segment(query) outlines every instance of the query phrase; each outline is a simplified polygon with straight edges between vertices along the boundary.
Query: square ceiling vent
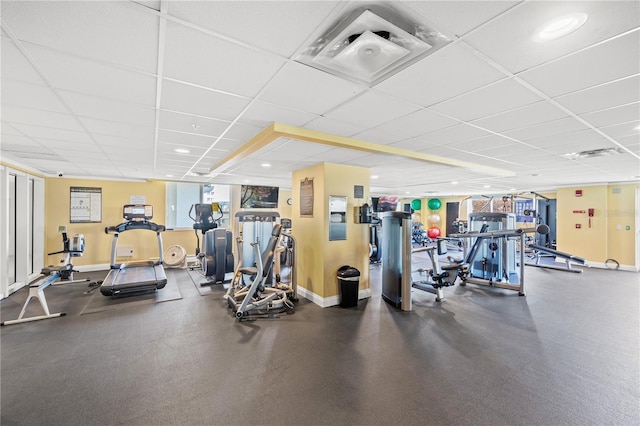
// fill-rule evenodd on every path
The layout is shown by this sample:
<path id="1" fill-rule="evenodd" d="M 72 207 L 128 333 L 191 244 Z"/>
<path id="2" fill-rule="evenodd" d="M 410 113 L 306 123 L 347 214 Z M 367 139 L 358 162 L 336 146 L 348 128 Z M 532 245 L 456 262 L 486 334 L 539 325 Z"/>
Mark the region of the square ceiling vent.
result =
<path id="1" fill-rule="evenodd" d="M 295 60 L 343 78 L 373 86 L 451 42 L 447 37 L 425 25 L 412 21 L 389 7 L 373 5 L 366 8 L 360 8 L 350 13 L 303 51 Z"/>

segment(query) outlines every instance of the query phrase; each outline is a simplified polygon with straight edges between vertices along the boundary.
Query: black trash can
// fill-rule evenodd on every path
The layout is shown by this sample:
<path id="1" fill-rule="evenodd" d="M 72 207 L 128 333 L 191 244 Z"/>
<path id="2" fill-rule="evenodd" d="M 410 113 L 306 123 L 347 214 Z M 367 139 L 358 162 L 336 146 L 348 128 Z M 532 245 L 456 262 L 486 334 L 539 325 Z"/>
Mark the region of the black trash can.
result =
<path id="1" fill-rule="evenodd" d="M 360 271 L 353 267 L 346 265 L 338 269 L 337 275 L 339 284 L 340 302 L 340 307 L 344 308 L 357 307 L 358 301 L 358 296 Z"/>

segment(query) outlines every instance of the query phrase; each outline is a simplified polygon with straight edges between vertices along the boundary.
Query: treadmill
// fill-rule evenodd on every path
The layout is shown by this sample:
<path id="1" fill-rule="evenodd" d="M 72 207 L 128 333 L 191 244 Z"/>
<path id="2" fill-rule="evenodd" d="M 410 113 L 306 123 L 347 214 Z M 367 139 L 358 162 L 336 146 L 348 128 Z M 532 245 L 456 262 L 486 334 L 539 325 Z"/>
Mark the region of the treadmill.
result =
<path id="1" fill-rule="evenodd" d="M 116 226 L 105 227 L 105 234 L 114 233 L 112 248 L 110 270 L 103 282 L 100 289 L 101 293 L 106 296 L 122 296 L 154 291 L 164 288 L 167 282 L 167 278 L 162 264 L 163 248 L 161 233 L 166 230 L 165 226 L 154 223 L 149 220 L 153 218 L 153 209 L 152 205 L 134 204 L 128 204 L 123 207 L 123 217 L 126 221 Z M 159 251 L 158 261 L 148 260 L 120 263 L 116 263 L 118 237 L 120 233 L 131 230 L 147 230 L 155 232 L 157 236 Z"/>

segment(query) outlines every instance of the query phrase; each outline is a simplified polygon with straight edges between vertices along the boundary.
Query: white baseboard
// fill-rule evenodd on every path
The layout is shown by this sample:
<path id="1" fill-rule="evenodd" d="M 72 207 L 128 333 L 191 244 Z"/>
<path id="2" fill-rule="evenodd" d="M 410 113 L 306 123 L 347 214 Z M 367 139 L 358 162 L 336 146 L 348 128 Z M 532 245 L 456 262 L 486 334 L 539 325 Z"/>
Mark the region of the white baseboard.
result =
<path id="1" fill-rule="evenodd" d="M 597 268 L 602 269 L 609 269 L 611 270 L 615 268 L 612 268 L 608 267 L 605 263 L 599 262 L 588 262 L 588 265 L 585 265 L 585 266 Z M 620 265 L 618 269 L 618 270 L 634 272 L 640 272 L 640 271 L 636 266 L 630 265 Z"/>
<path id="2" fill-rule="evenodd" d="M 95 264 L 93 265 L 86 265 L 78 266 L 74 265 L 74 269 L 80 272 L 87 272 L 102 271 L 109 270 L 110 268 L 110 264 Z"/>
<path id="3" fill-rule="evenodd" d="M 328 297 L 324 298 L 302 287 L 298 286 L 297 291 L 298 295 L 307 299 L 319 306 L 323 308 L 333 306 L 339 305 L 340 301 L 338 295 Z M 359 300 L 371 297 L 371 288 L 365 289 L 359 289 L 358 296 Z"/>

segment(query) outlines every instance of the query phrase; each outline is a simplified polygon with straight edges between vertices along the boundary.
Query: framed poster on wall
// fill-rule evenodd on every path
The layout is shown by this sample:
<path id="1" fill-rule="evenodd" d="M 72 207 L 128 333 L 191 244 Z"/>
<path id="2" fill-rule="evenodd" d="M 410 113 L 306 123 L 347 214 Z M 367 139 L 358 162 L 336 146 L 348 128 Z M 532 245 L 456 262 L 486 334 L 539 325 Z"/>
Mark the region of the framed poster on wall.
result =
<path id="1" fill-rule="evenodd" d="M 93 187 L 70 187 L 70 223 L 98 223 L 102 222 L 101 209 L 102 211 L 102 189 Z"/>
<path id="2" fill-rule="evenodd" d="M 313 206 L 314 200 L 313 183 L 313 179 L 306 178 L 300 182 L 300 217 L 313 217 Z"/>

